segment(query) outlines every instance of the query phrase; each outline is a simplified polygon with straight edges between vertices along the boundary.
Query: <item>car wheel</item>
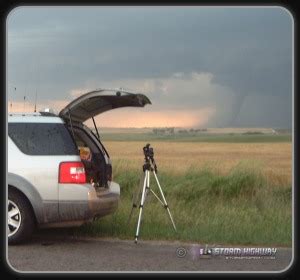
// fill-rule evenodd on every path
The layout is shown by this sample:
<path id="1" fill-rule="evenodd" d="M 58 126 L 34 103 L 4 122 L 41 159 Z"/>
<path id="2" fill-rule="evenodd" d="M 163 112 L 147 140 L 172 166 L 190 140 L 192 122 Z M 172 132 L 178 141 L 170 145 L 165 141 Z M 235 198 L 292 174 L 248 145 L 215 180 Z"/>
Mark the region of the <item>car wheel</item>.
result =
<path id="1" fill-rule="evenodd" d="M 33 232 L 35 225 L 33 213 L 31 208 L 27 200 L 20 193 L 13 190 L 9 190 L 8 197 L 8 244 L 16 244 L 21 242 L 29 238 Z"/>

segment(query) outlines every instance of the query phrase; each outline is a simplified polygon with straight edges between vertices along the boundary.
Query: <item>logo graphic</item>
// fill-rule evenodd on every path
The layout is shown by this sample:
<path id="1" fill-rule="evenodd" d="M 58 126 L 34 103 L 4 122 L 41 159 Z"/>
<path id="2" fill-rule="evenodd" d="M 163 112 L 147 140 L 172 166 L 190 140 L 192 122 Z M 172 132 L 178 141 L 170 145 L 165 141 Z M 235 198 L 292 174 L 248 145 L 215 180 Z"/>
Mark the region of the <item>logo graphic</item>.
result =
<path id="1" fill-rule="evenodd" d="M 184 258 L 186 256 L 187 252 L 185 248 L 181 247 L 180 247 L 176 249 L 176 253 L 177 257 L 182 258 Z"/>

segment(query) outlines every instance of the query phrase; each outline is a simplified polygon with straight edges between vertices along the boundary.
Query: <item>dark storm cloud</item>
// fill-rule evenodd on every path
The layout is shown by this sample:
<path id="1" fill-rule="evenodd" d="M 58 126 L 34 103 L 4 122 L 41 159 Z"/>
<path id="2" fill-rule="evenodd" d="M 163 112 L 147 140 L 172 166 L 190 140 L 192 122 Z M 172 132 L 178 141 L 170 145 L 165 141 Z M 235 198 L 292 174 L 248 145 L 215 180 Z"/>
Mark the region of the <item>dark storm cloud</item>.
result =
<path id="1" fill-rule="evenodd" d="M 210 8 L 198 7 L 128 8 L 18 8 L 9 15 L 8 22 L 8 81 L 11 88 L 15 85 L 19 88 L 37 89 L 45 93 L 40 99 L 57 98 L 68 98 L 70 89 L 88 87 L 89 83 L 130 79 L 167 79 L 175 73 L 211 73 L 213 77 L 211 83 L 231 89 L 234 94 L 225 125 L 242 125 L 249 122 L 241 114 L 247 100 L 257 100 L 251 103 L 254 111 L 261 110 L 260 106 L 255 107 L 255 102 L 259 102 L 259 96 L 268 96 L 271 104 L 283 107 L 282 116 L 284 125 L 291 125 L 292 73 L 292 20 L 288 12 L 280 8 Z M 209 103 L 203 96 L 198 99 L 185 92 L 186 96 L 184 106 L 197 106 L 218 103 L 218 100 L 211 99 Z M 270 115 L 259 114 L 261 119 L 253 121 L 253 125 L 277 125 Z M 175 107 L 183 103 L 179 92 L 174 94 L 172 99 Z M 161 107 L 168 102 L 168 98 L 162 98 Z M 23 94 L 19 90 L 17 98 L 21 99 Z M 265 110 L 272 114 L 272 108 Z M 225 93 L 222 99 L 226 100 Z"/>

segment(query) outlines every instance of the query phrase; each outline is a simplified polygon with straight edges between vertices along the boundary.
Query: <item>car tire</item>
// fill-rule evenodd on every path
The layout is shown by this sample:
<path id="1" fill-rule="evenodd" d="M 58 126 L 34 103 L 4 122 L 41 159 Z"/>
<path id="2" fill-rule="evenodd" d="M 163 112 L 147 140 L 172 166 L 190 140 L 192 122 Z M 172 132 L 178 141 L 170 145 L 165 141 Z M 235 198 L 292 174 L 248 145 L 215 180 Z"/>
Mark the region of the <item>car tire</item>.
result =
<path id="1" fill-rule="evenodd" d="M 13 190 L 9 190 L 8 195 L 8 244 L 17 244 L 23 242 L 31 236 L 34 230 L 35 226 L 35 221 L 33 212 L 31 206 L 27 200 L 22 194 L 17 191 Z"/>

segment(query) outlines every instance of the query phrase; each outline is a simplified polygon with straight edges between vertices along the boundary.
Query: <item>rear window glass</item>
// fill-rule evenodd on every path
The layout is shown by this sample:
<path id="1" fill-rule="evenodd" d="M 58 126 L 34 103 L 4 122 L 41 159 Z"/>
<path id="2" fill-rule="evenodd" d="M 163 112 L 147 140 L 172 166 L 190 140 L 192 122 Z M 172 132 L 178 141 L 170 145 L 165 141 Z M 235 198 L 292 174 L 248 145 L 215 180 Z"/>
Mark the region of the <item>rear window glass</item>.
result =
<path id="1" fill-rule="evenodd" d="M 10 137 L 21 151 L 26 154 L 33 155 L 78 155 L 78 151 L 70 133 L 64 124 L 56 123 L 8 123 L 8 133 Z"/>

